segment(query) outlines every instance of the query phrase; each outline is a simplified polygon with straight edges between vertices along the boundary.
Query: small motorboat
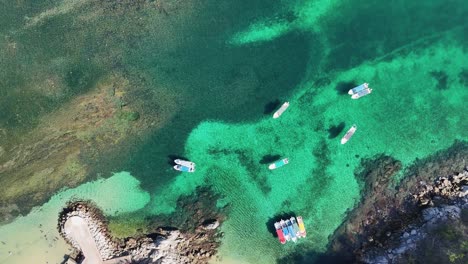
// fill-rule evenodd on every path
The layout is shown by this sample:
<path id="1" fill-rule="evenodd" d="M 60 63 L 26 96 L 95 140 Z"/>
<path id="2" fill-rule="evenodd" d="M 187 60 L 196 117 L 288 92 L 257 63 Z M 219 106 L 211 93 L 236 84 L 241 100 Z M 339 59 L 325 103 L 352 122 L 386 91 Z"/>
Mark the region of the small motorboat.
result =
<path id="1" fill-rule="evenodd" d="M 284 158 L 284 159 L 279 160 L 269 165 L 269 169 L 272 170 L 273 170 L 277 168 L 281 167 L 289 163 L 289 162 L 288 158 Z"/>
<path id="2" fill-rule="evenodd" d="M 195 163 L 188 161 L 179 159 L 175 159 L 174 162 L 179 165 L 181 165 L 187 167 L 195 167 Z"/>
<path id="3" fill-rule="evenodd" d="M 284 237 L 287 240 L 285 241 L 290 241 L 291 239 L 291 234 L 290 236 L 289 231 L 285 221 L 281 219 L 280 224 L 281 225 Z"/>
<path id="4" fill-rule="evenodd" d="M 288 219 L 284 220 L 281 219 L 279 222 L 275 222 L 274 225 L 275 228 L 278 236 L 279 241 L 280 239 L 281 244 L 285 244 L 287 241 L 291 241 L 295 242 L 300 238 L 304 238 L 306 235 L 304 224 L 301 217 L 300 216 L 296 217 L 293 216 Z"/>
<path id="5" fill-rule="evenodd" d="M 281 244 L 285 244 L 286 242 L 286 240 L 284 236 L 281 224 L 279 222 L 275 222 L 277 223 L 274 223 L 275 228 L 278 236 L 278 238 Z"/>
<path id="6" fill-rule="evenodd" d="M 297 222 L 295 217 L 291 217 L 290 219 L 293 229 L 293 230 L 297 237 L 300 237 L 299 226 L 298 228 Z"/>
<path id="7" fill-rule="evenodd" d="M 356 94 L 361 91 L 369 88 L 368 85 L 368 83 L 364 83 L 360 85 L 349 90 L 348 93 L 349 95 L 353 95 Z"/>
<path id="8" fill-rule="evenodd" d="M 193 167 L 189 167 L 181 165 L 176 165 L 172 167 L 174 168 L 174 169 L 178 171 L 185 172 L 194 172 L 195 170 L 195 168 Z"/>
<path id="9" fill-rule="evenodd" d="M 347 132 L 343 137 L 341 140 L 341 144 L 344 144 L 348 142 L 348 141 L 353 135 L 357 129 L 357 126 L 355 125 L 353 125 Z"/>
<path id="10" fill-rule="evenodd" d="M 294 242 L 298 241 L 297 240 L 296 231 L 295 233 L 291 222 L 288 218 L 286 221 L 285 221 L 288 228 L 288 230 L 291 236 L 291 240 Z"/>
<path id="11" fill-rule="evenodd" d="M 371 87 L 366 89 L 362 90 L 351 96 L 352 99 L 358 99 L 362 97 L 371 93 L 372 91 Z"/>
<path id="12" fill-rule="evenodd" d="M 273 119 L 274 117 L 275 119 L 280 117 L 283 113 L 289 106 L 289 102 L 285 102 L 273 115 Z"/>
<path id="13" fill-rule="evenodd" d="M 296 216 L 299 229 L 299 233 L 301 237 L 306 237 L 306 232 L 302 217 L 300 216 Z"/>

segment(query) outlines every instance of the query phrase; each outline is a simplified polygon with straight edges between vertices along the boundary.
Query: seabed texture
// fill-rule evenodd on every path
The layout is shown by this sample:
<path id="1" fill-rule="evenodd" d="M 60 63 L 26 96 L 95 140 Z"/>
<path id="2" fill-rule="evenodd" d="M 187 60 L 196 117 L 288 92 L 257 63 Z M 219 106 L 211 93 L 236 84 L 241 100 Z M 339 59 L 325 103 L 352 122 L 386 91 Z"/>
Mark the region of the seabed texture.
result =
<path id="1" fill-rule="evenodd" d="M 325 251 L 329 238 L 361 197 L 355 173 L 361 170 L 359 160 L 384 153 L 400 160 L 405 168 L 437 151 L 448 148 L 456 140 L 468 140 L 467 104 L 468 100 L 468 5 L 466 1 L 351 1 L 298 0 L 294 1 L 166 1 L 139 1 L 117 4 L 104 1 L 79 1 L 65 0 L 47 3 L 26 1 L 7 5 L 0 19 L 5 26 L 0 29 L 0 54 L 3 59 L 0 74 L 0 165 L 8 160 L 7 153 L 25 138 L 34 136 L 34 129 L 50 116 L 58 115 L 78 96 L 93 92 L 103 79 L 125 80 L 124 103 L 140 112 L 140 116 L 128 116 L 134 122 L 146 122 L 148 116 L 154 117 L 137 137 L 117 125 L 121 138 L 111 144 L 115 149 L 83 151 L 68 173 L 86 168 L 89 175 L 72 185 L 54 186 L 55 178 L 48 178 L 47 190 L 56 190 L 55 194 L 37 190 L 36 199 L 24 201 L 17 197 L 19 207 L 29 208 L 37 205 L 30 213 L 0 227 L 0 263 L 26 263 L 32 251 L 38 261 L 60 262 L 68 246 L 55 239 L 55 219 L 63 203 L 70 199 L 91 199 L 117 222 L 134 221 L 142 224 L 154 215 L 174 212 L 178 196 L 192 193 L 197 186 L 208 185 L 223 196 L 218 206 L 230 205 L 228 218 L 222 226 L 223 238 L 217 261 L 260 264 L 271 263 L 290 254 Z M 308 236 L 295 244 L 281 245 L 271 232 L 271 220 L 285 212 L 303 216 Z M 173 171 L 167 160 L 174 155 L 186 157 L 197 164 L 197 172 L 181 174 Z M 358 100 L 352 100 L 347 93 L 348 89 L 368 81 L 374 92 Z M 271 172 L 267 163 L 283 157 L 290 158 L 288 164 Z M 340 145 L 340 139 L 354 123 L 359 128 L 346 145 Z M 273 111 L 285 101 L 290 101 L 290 106 L 279 119 L 272 119 Z M 15 186 L 8 174 L 0 171 L 0 183 L 4 186 Z M 94 137 L 83 132 L 82 141 Z M 395 179 L 395 184 L 404 174 L 404 169 Z M 98 174 L 110 178 L 96 180 Z M 55 251 L 46 247 L 57 244 Z"/>

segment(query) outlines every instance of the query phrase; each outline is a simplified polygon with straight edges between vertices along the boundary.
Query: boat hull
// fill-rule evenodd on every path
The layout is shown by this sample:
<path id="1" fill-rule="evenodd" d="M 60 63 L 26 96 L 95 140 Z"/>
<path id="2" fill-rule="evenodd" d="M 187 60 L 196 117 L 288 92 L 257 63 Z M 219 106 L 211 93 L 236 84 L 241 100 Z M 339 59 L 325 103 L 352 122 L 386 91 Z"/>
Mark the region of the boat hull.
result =
<path id="1" fill-rule="evenodd" d="M 291 236 L 290 236 L 288 228 L 284 220 L 281 220 L 280 223 L 284 237 L 286 241 L 290 241 L 291 240 Z"/>
<path id="2" fill-rule="evenodd" d="M 191 167 L 188 167 L 180 165 L 177 165 L 173 166 L 174 169 L 178 171 L 185 172 L 191 172 L 191 173 L 195 172 L 195 168 Z"/>
<path id="3" fill-rule="evenodd" d="M 288 158 L 284 158 L 286 159 L 279 160 L 269 165 L 269 169 L 272 170 L 276 169 L 285 165 L 289 163 L 289 162 Z"/>
<path id="4" fill-rule="evenodd" d="M 341 144 L 346 144 L 349 140 L 354 134 L 357 129 L 357 126 L 355 125 L 353 125 L 347 132 L 343 137 L 341 140 Z"/>
<path id="5" fill-rule="evenodd" d="M 290 220 L 287 220 L 285 221 L 288 229 L 289 235 L 290 233 L 291 239 L 294 243 L 295 241 L 296 243 L 297 239 L 296 235 L 294 231 Z"/>
<path id="6" fill-rule="evenodd" d="M 373 90 L 369 88 L 364 90 L 363 90 L 357 93 L 352 95 L 351 98 L 354 99 L 358 99 L 367 95 L 371 93 L 372 91 Z"/>
<path id="7" fill-rule="evenodd" d="M 290 218 L 290 219 L 292 226 L 293 230 L 297 237 L 301 237 L 299 235 L 299 227 L 298 227 L 296 219 L 293 217 Z"/>
<path id="8" fill-rule="evenodd" d="M 187 167 L 195 167 L 195 163 L 188 161 L 179 159 L 175 159 L 174 162 L 175 163 L 182 166 Z"/>
<path id="9" fill-rule="evenodd" d="M 274 226 L 281 244 L 285 244 L 287 241 L 291 241 L 296 242 L 298 239 L 303 238 L 306 236 L 306 232 L 303 221 L 302 222 L 302 217 L 298 216 L 297 218 L 293 217 L 292 217 L 288 219 L 279 221 L 274 223 Z"/>
<path id="10" fill-rule="evenodd" d="M 275 119 L 280 117 L 289 106 L 289 102 L 285 102 L 273 115 L 274 120 Z"/>
<path id="11" fill-rule="evenodd" d="M 299 231 L 300 238 L 301 237 L 305 238 L 306 236 L 306 231 L 305 226 L 303 222 L 303 220 L 301 216 L 297 216 L 296 218 L 298 223 Z"/>
<path id="12" fill-rule="evenodd" d="M 349 95 L 353 95 L 358 93 L 363 90 L 368 89 L 368 83 L 364 83 L 360 85 L 349 90 L 348 93 Z"/>
<path id="13" fill-rule="evenodd" d="M 281 244 L 285 244 L 286 242 L 286 240 L 283 233 L 281 225 L 279 222 L 277 222 L 273 225 L 275 225 L 277 236 L 278 234 L 278 238 Z"/>

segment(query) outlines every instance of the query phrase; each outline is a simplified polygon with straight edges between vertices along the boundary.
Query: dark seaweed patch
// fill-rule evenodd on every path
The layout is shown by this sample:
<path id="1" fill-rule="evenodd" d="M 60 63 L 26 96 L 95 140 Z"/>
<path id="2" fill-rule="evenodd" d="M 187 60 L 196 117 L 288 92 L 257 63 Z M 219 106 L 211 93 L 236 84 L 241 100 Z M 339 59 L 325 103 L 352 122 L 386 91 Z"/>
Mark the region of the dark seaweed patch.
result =
<path id="1" fill-rule="evenodd" d="M 211 148 L 207 151 L 209 155 L 218 156 L 236 155 L 237 158 L 242 166 L 247 170 L 250 177 L 254 180 L 258 187 L 264 194 L 268 194 L 271 190 L 271 188 L 267 182 L 266 176 L 260 176 L 259 170 L 260 170 L 259 166 L 256 164 L 252 158 L 252 155 L 250 151 L 243 149 L 235 149 L 235 150 L 224 148 L 220 149 L 216 148 Z"/>
<path id="2" fill-rule="evenodd" d="M 327 173 L 327 169 L 331 162 L 330 155 L 330 151 L 328 147 L 327 142 L 323 137 L 317 147 L 313 150 L 312 154 L 317 161 L 317 165 L 311 172 L 312 177 L 308 178 L 307 183 L 310 194 L 308 198 L 310 202 L 311 206 L 308 210 L 310 214 L 313 209 L 313 202 L 323 196 L 323 192 L 328 189 L 331 181 L 331 177 Z M 307 217 L 308 213 L 304 213 L 303 216 Z"/>
<path id="3" fill-rule="evenodd" d="M 82 62 L 78 62 L 78 63 L 74 65 L 66 71 L 64 79 L 68 87 L 68 92 L 70 95 L 74 95 L 83 93 L 94 87 L 96 83 L 101 75 L 101 71 L 95 66 L 89 63 Z"/>
<path id="4" fill-rule="evenodd" d="M 331 82 L 331 80 L 327 77 L 323 77 L 318 79 L 313 82 L 313 86 L 317 87 L 321 87 L 329 85 Z"/>
<path id="5" fill-rule="evenodd" d="M 448 75 L 443 71 L 431 71 L 430 74 L 432 77 L 436 79 L 437 83 L 436 88 L 440 90 L 445 90 L 449 88 L 448 85 Z"/>
<path id="6" fill-rule="evenodd" d="M 466 87 L 468 87 L 468 69 L 461 69 L 463 70 L 459 73 L 458 78 L 459 76 L 459 82 Z"/>

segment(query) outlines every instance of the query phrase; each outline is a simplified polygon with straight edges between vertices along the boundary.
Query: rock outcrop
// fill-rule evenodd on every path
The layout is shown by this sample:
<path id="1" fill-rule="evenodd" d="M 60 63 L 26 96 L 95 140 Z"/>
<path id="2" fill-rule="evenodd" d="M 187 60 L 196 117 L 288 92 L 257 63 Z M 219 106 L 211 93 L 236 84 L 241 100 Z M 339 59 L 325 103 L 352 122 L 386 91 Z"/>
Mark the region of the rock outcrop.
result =
<path id="1" fill-rule="evenodd" d="M 452 221 L 454 227 L 461 227 L 455 231 L 464 233 L 460 218 L 467 203 L 466 159 L 468 155 L 468 143 L 456 141 L 454 145 L 446 150 L 439 152 L 423 160 L 416 160 L 414 164 L 404 171 L 400 182 L 393 181 L 401 167 L 399 162 L 391 157 L 383 155 L 367 160 L 362 160 L 362 171 L 356 171 L 356 177 L 361 183 L 361 188 L 363 193 L 361 202 L 349 213 L 348 218 L 335 233 L 332 239 L 329 250 L 323 257 L 328 258 L 335 258 L 343 262 L 353 263 L 357 262 L 378 263 L 397 263 L 402 257 L 418 250 L 419 245 L 427 240 L 427 235 L 433 235 L 433 229 Z"/>
<path id="2" fill-rule="evenodd" d="M 465 197 L 468 193 L 468 172 L 464 170 L 464 172 L 454 175 L 447 177 L 438 177 L 433 184 L 427 184 L 424 182 L 420 182 L 420 191 L 416 194 L 413 195 L 420 205 L 434 205 L 434 203 L 440 203 L 443 199 L 446 203 L 449 200 L 456 200 L 457 197 L 461 198 Z"/>
<path id="3" fill-rule="evenodd" d="M 461 211 L 468 208 L 468 196 L 464 190 L 463 186 L 466 186 L 468 179 L 468 171 L 466 170 L 459 174 L 447 177 L 438 177 L 432 184 L 421 181 L 421 191 L 417 194 L 412 195 L 419 205 L 426 208 L 422 209 L 420 218 L 416 220 L 405 229 L 397 233 L 400 236 L 395 236 L 389 239 L 387 247 L 377 248 L 373 248 L 364 254 L 362 259 L 364 263 L 404 263 L 407 261 L 403 254 L 413 251 L 417 248 L 418 243 L 442 225 L 450 225 L 457 224 L 461 217 Z"/>
<path id="4" fill-rule="evenodd" d="M 192 232 L 182 232 L 174 228 L 157 228 L 156 233 L 136 238 L 116 239 L 111 236 L 107 228 L 107 222 L 102 213 L 94 206 L 89 202 L 80 202 L 71 202 L 59 216 L 59 222 L 58 226 L 61 236 L 76 250 L 74 259 L 79 263 L 81 259 L 80 248 L 78 244 L 64 231 L 64 226 L 67 219 L 73 216 L 78 216 L 82 218 L 86 221 L 103 260 L 109 260 L 124 256 L 130 256 L 131 261 L 135 263 L 150 263 L 167 264 L 180 263 L 178 264 L 206 263 L 215 254 L 218 244 L 213 241 L 217 234 L 217 229 L 221 223 L 216 219 L 210 219 L 206 221 Z"/>

